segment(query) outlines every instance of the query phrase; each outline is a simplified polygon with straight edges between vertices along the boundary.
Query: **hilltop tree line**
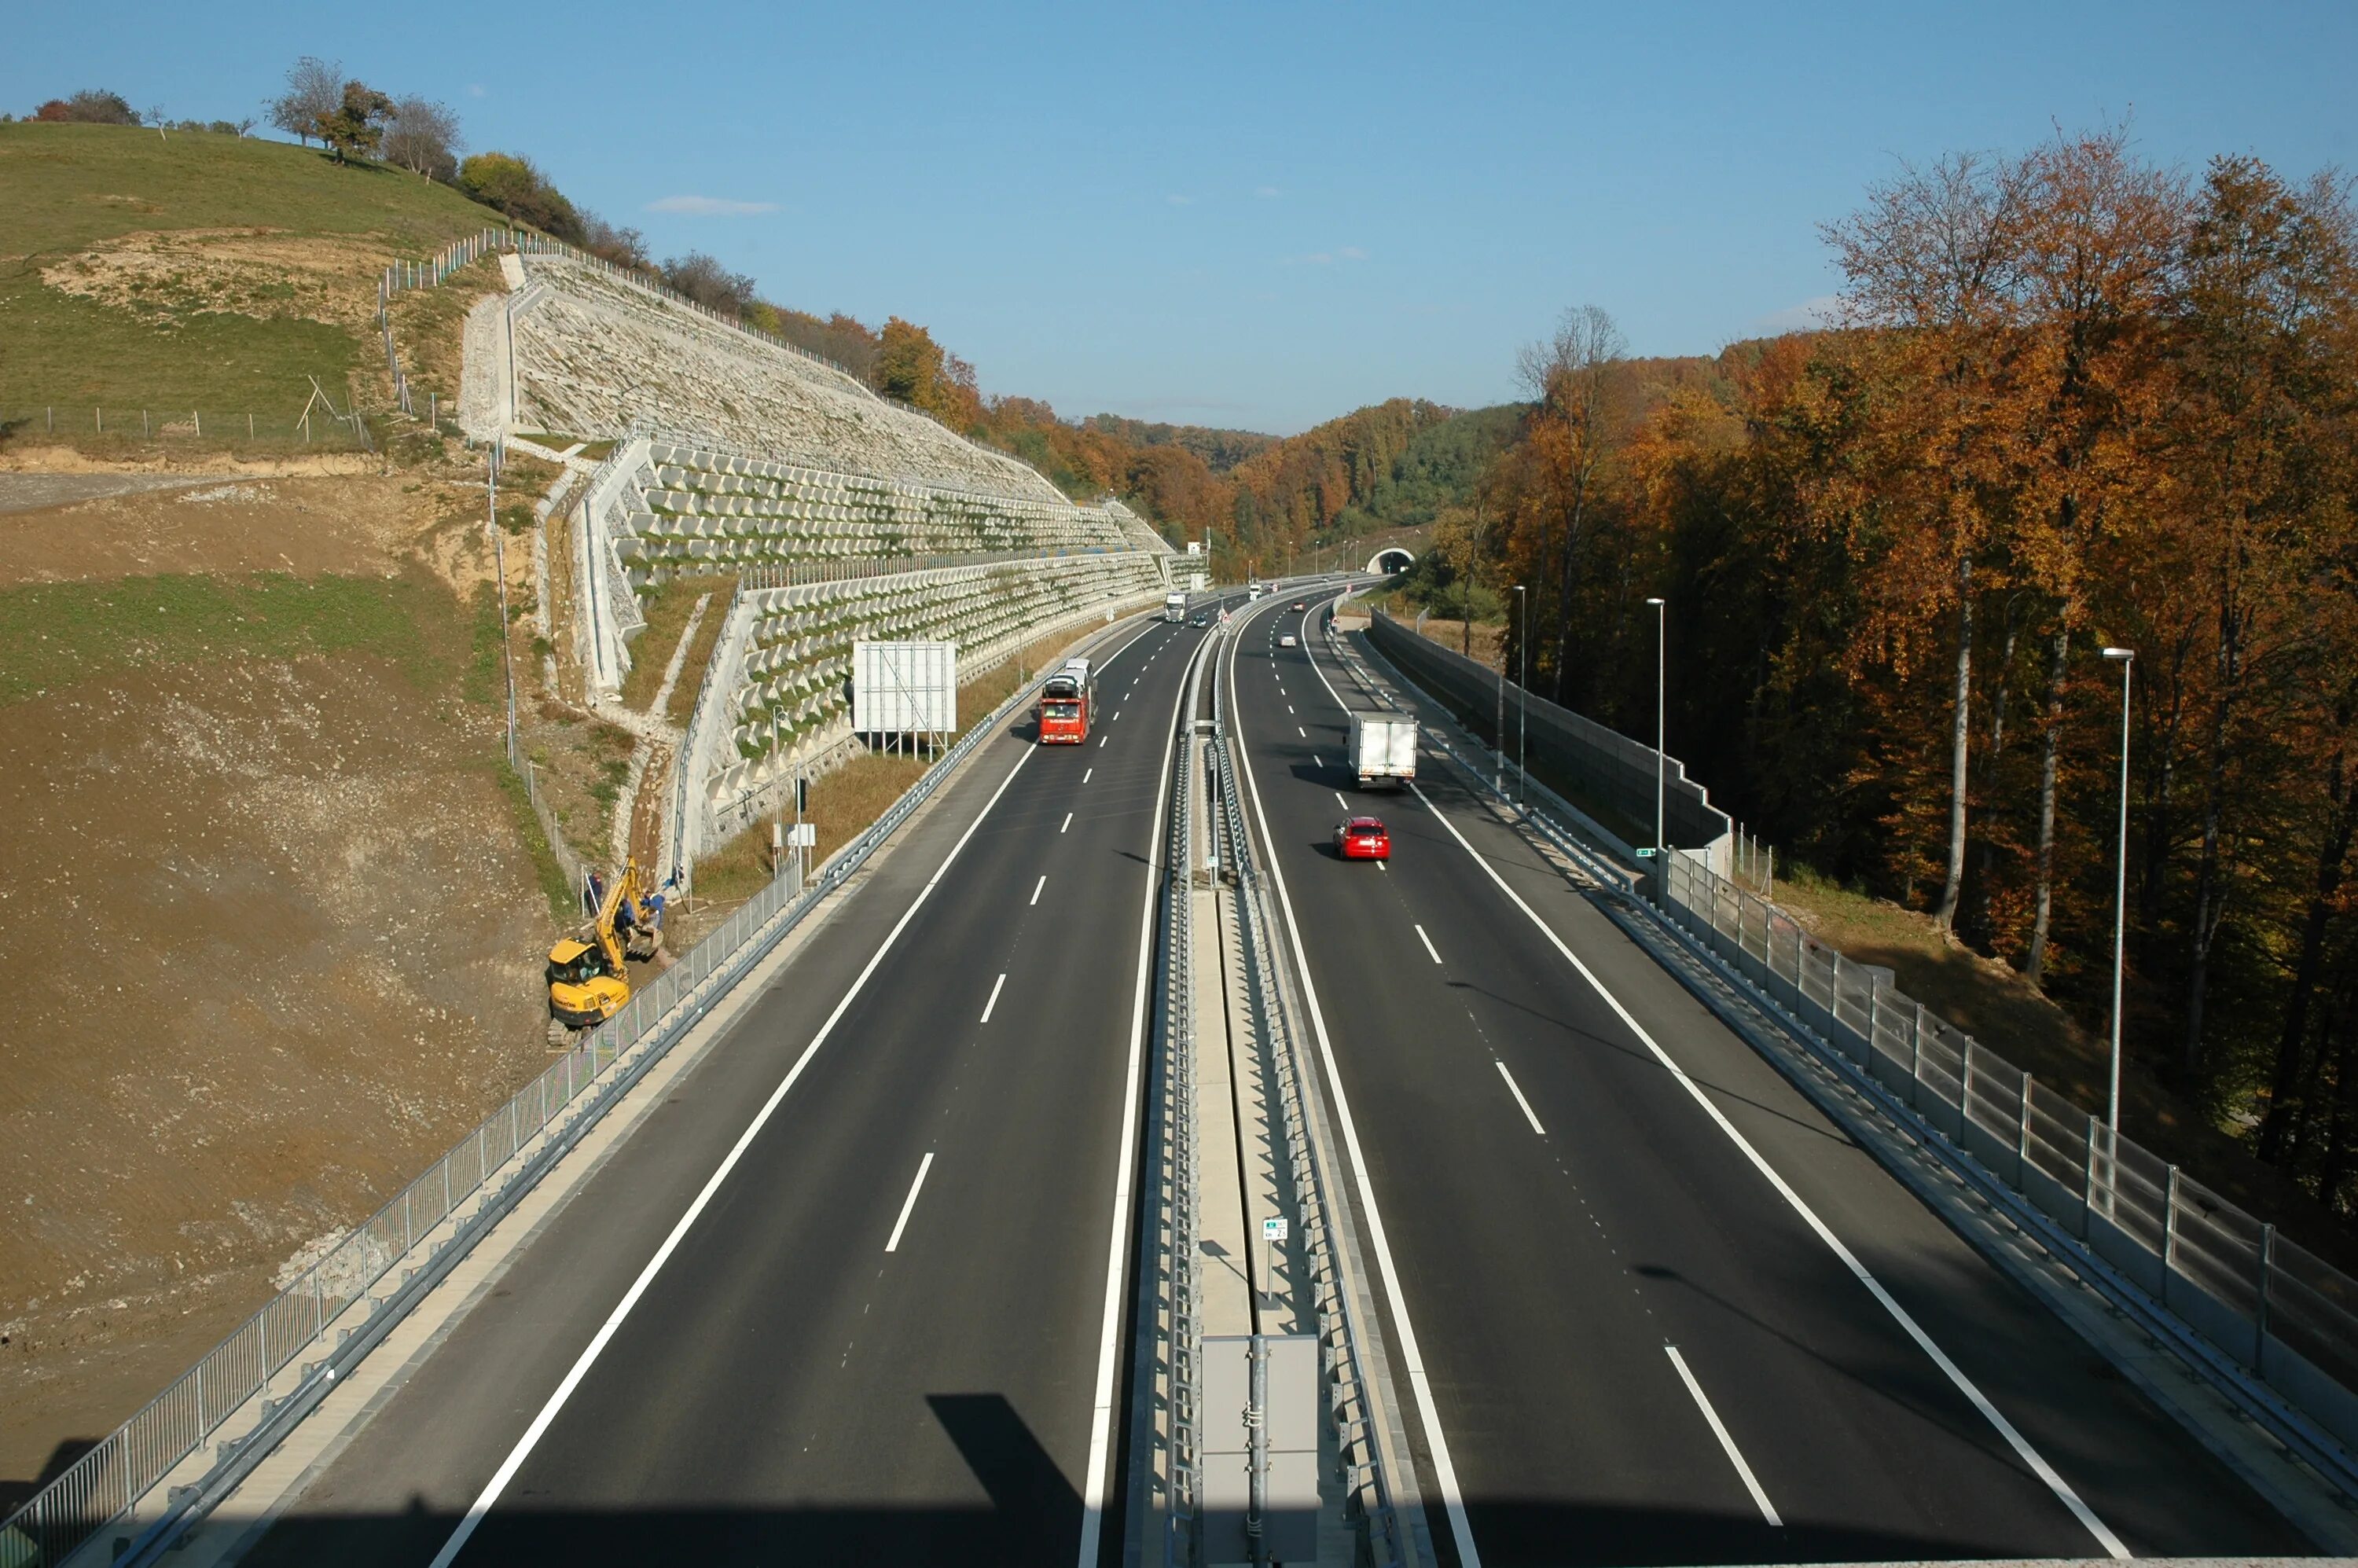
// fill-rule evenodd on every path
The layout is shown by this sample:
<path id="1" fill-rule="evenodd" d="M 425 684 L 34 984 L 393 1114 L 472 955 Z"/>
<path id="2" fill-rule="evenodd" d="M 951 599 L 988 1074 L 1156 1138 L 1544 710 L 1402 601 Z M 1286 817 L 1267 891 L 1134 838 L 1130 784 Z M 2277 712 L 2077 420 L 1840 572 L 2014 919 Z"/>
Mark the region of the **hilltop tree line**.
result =
<path id="1" fill-rule="evenodd" d="M 1521 361 L 1531 403 L 1511 442 L 1446 524 L 1433 570 L 1498 593 L 1526 584 L 1529 620 L 1509 626 L 1509 659 L 1528 651 L 1536 689 L 1635 734 L 1653 728 L 1655 613 L 1646 598 L 1668 598 L 1670 742 L 1739 816 L 1829 871 L 1918 908 L 2102 1025 L 2108 1011 L 2123 671 L 2102 649 L 2132 648 L 2128 879 L 2131 1052 L 2338 1206 L 2358 1197 L 2358 230 L 2340 176 L 2293 181 L 2252 157 L 2220 157 L 2197 178 L 2143 161 L 2119 128 L 2058 138 L 2019 157 L 1960 155 L 1902 170 L 1824 232 L 1846 282 L 1829 329 L 1733 349 L 1710 363 L 1632 362 L 1604 311 L 1580 309 Z"/>

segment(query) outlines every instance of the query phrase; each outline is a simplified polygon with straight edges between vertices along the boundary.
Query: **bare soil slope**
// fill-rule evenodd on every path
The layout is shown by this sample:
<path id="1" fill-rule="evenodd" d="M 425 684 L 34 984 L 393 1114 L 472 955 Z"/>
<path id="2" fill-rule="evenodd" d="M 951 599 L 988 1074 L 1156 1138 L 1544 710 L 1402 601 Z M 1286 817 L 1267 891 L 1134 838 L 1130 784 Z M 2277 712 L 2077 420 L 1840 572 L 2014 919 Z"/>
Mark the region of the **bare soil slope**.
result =
<path id="1" fill-rule="evenodd" d="M 416 477 L 242 479 L 0 514 L 0 879 L 14 916 L 0 966 L 0 1507 L 137 1407 L 262 1301 L 291 1253 L 363 1216 L 542 1063 L 536 957 L 552 931 L 518 816 L 499 782 L 498 633 L 479 492 Z"/>

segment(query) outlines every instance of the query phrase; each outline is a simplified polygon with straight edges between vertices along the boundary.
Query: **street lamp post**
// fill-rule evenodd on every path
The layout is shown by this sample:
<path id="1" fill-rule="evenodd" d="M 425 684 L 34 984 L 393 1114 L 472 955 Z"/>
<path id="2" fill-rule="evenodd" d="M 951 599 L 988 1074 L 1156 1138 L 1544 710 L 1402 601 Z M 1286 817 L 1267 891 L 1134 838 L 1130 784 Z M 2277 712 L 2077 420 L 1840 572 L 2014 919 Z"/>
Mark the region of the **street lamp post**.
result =
<path id="1" fill-rule="evenodd" d="M 1518 645 L 1520 668 L 1518 697 L 1518 805 L 1523 804 L 1527 795 L 1527 774 L 1526 753 L 1528 697 L 1528 602 L 1525 586 L 1519 583 L 1514 586 L 1518 608 Z"/>
<path id="2" fill-rule="evenodd" d="M 2116 1143 L 2121 1109 L 2123 978 L 2125 952 L 2125 886 L 2130 725 L 2130 692 L 2135 652 L 2127 648 L 2105 647 L 2102 657 L 2121 665 L 2123 687 L 2116 886 L 2115 936 L 2114 957 L 2107 1127 Z"/>
<path id="3" fill-rule="evenodd" d="M 1669 887 L 1665 857 L 1666 774 L 1665 768 L 1666 726 L 1666 599 L 1650 596 L 1645 602 L 1658 611 L 1657 749 L 1657 805 L 1654 857 L 1658 898 L 1666 900 Z"/>

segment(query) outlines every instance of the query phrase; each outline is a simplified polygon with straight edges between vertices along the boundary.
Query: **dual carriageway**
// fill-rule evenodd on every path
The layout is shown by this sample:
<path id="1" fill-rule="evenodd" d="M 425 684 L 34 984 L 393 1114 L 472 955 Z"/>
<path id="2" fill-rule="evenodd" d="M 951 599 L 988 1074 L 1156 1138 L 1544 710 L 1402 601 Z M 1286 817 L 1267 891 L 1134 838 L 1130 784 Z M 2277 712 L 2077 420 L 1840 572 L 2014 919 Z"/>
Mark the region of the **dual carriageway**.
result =
<path id="1" fill-rule="evenodd" d="M 788 957 L 741 987 L 733 1015 L 568 1194 L 506 1241 L 459 1311 L 314 1446 L 276 1494 L 232 1500 L 255 1520 L 222 1553 L 248 1563 L 935 1562 L 1087 1564 L 1119 1560 L 1155 930 L 1174 751 L 1194 663 L 1216 659 L 1260 864 L 1266 866 L 1347 1189 L 1336 1195 L 1364 1258 L 1434 1557 L 1462 1563 L 1641 1563 L 2297 1553 L 2311 1549 L 2245 1482 L 1931 1211 L 1612 921 L 1599 901 L 1432 755 L 1413 794 L 1383 798 L 1392 860 L 1346 864 L 1330 849 L 1334 823 L 1369 807 L 1346 776 L 1348 711 L 1373 702 L 1327 645 L 1325 600 L 1241 603 L 1227 633 L 1156 621 L 1123 628 L 1098 651 L 1100 719 L 1080 748 L 1034 747 L 1024 719 L 986 746 Z"/>

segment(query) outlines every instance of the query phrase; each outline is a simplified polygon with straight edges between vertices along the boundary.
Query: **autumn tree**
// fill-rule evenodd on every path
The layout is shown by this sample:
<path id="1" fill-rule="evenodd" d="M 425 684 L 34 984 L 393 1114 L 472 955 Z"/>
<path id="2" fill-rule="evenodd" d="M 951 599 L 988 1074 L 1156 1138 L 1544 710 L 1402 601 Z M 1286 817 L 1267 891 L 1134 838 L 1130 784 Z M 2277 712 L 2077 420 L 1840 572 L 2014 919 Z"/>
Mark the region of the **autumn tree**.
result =
<path id="1" fill-rule="evenodd" d="M 1626 344 L 1609 314 L 1595 305 L 1567 310 L 1551 339 L 1525 347 L 1518 360 L 1519 375 L 1535 407 L 1533 441 L 1538 470 L 1549 487 L 1549 512 L 1539 543 L 1537 577 L 1541 584 L 1553 581 L 1555 603 L 1552 691 L 1555 700 L 1564 702 L 1575 575 L 1601 489 L 1600 476 L 1611 449 L 1606 396 L 1611 369 L 1625 358 Z"/>
<path id="2" fill-rule="evenodd" d="M 1872 330 L 1879 373 L 1894 394 L 1882 417 L 1890 460 L 1876 474 L 1878 502 L 1904 513 L 1911 524 L 1896 529 L 1880 575 L 1880 633 L 1903 649 L 1916 639 L 1914 622 L 1926 609 L 1944 606 L 1953 618 L 1946 852 L 1935 921 L 1944 928 L 1955 922 L 1965 870 L 1976 565 L 1997 546 L 2004 525 L 2006 475 L 1991 409 L 1998 365 L 2017 317 L 2023 169 L 2005 160 L 1961 153 L 1945 157 L 1926 169 L 1906 165 L 1897 178 L 1870 189 L 1865 207 L 1823 231 L 1846 279 L 1839 318 L 1844 327 Z"/>
<path id="3" fill-rule="evenodd" d="M 299 57 L 286 73 L 286 92 L 267 104 L 268 124 L 296 137 L 306 146 L 322 117 L 335 114 L 341 105 L 344 79 L 341 61 L 330 61 L 308 55 Z"/>
<path id="4" fill-rule="evenodd" d="M 371 157 L 379 151 L 395 108 L 391 99 L 357 81 L 346 81 L 335 111 L 319 115 L 312 130 L 332 152 L 336 163 L 342 165 L 353 158 Z"/>
<path id="5" fill-rule="evenodd" d="M 446 183 L 455 182 L 458 170 L 457 154 L 463 146 L 459 116 L 448 105 L 412 94 L 395 101 L 382 146 L 385 159 L 420 177 Z"/>

